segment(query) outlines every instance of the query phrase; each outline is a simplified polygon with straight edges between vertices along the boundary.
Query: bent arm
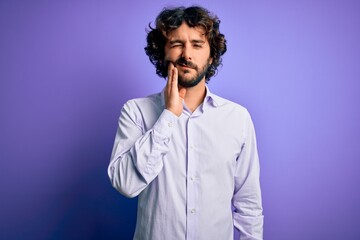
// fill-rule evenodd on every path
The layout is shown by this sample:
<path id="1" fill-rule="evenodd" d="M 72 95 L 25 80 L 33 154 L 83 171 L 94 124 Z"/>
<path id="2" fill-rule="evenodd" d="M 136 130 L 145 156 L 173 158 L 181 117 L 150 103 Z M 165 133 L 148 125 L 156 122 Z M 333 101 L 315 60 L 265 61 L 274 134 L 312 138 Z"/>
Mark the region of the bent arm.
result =
<path id="1" fill-rule="evenodd" d="M 147 187 L 150 182 L 159 174 L 163 166 L 164 157 L 168 151 L 168 143 L 172 133 L 172 129 L 175 124 L 177 117 L 167 110 L 163 111 L 151 129 L 143 133 L 143 129 L 140 113 L 135 113 L 134 108 L 129 101 L 123 108 L 119 120 L 119 124 L 116 135 L 110 163 L 108 167 L 108 174 L 111 182 L 114 188 L 127 197 L 134 197 Z"/>
<path id="2" fill-rule="evenodd" d="M 234 225 L 239 231 L 241 240 L 259 240 L 263 239 L 263 221 L 262 204 L 260 184 L 260 171 L 259 160 L 257 150 L 255 133 L 251 119 L 249 120 L 245 141 L 243 145 L 240 155 L 237 161 L 235 180 L 235 186 L 233 200 L 233 205 L 235 209 L 233 213 Z"/>

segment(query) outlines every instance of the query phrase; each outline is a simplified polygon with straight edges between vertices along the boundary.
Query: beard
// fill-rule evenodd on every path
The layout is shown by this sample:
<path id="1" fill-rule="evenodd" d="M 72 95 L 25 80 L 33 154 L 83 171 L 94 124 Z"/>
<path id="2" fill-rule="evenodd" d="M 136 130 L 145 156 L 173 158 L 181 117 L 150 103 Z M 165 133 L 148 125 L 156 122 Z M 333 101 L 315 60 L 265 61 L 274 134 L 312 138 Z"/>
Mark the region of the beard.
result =
<path id="1" fill-rule="evenodd" d="M 176 60 L 175 65 L 182 65 L 187 66 L 191 68 L 196 71 L 196 75 L 190 79 L 186 79 L 179 74 L 178 77 L 178 84 L 183 87 L 186 88 L 190 88 L 195 86 L 199 84 L 205 76 L 210 66 L 210 57 L 206 63 L 200 70 L 199 67 L 191 62 L 187 61 L 183 58 L 178 58 L 180 59 Z M 190 72 L 189 70 L 185 70 L 184 72 L 185 74 Z"/>

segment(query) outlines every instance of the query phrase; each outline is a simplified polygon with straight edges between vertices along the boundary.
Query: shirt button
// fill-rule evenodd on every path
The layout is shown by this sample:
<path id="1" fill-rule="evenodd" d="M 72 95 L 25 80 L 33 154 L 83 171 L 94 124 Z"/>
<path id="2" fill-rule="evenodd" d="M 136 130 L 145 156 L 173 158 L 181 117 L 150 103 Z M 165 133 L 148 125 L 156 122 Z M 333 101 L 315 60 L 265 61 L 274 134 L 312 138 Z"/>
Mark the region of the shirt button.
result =
<path id="1" fill-rule="evenodd" d="M 173 123 L 172 122 L 168 122 L 168 127 L 172 127 L 173 125 Z"/>
<path id="2" fill-rule="evenodd" d="M 191 213 L 195 213 L 196 211 L 196 209 L 191 209 Z"/>

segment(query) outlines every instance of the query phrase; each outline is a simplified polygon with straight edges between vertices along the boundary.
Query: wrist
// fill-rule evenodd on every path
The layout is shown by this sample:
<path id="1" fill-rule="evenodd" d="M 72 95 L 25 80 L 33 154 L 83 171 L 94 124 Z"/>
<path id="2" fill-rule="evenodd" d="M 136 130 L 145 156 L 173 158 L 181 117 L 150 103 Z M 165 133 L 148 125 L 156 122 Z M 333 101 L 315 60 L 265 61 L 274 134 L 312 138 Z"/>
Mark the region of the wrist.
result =
<path id="1" fill-rule="evenodd" d="M 178 117 L 180 117 L 181 113 L 182 115 L 182 110 L 176 109 L 170 108 L 172 107 L 169 107 L 165 108 L 173 114 L 177 116 Z"/>

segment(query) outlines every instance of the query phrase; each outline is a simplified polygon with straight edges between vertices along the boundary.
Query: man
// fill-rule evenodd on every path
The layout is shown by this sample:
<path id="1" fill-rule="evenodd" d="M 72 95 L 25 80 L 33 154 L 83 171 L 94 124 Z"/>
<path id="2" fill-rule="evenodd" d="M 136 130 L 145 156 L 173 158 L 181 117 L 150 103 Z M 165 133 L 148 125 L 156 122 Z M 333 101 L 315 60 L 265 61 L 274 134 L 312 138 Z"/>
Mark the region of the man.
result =
<path id="1" fill-rule="evenodd" d="M 128 101 L 122 109 L 108 173 L 113 186 L 121 193 L 128 197 L 139 196 L 137 221 L 134 239 L 143 240 L 193 239 L 216 240 L 233 239 L 233 231 L 234 227 L 240 231 L 240 239 L 262 239 L 263 221 L 259 175 L 259 165 L 254 128 L 249 114 L 246 109 L 239 105 L 219 97 L 209 91 L 206 84 L 215 73 L 217 68 L 221 63 L 221 57 L 226 50 L 226 40 L 219 30 L 219 20 L 205 9 L 200 7 L 180 8 L 164 9 L 156 19 L 156 26 L 148 31 L 146 52 L 156 69 L 158 75 L 167 79 L 167 84 L 161 93 L 138 99 Z"/>

